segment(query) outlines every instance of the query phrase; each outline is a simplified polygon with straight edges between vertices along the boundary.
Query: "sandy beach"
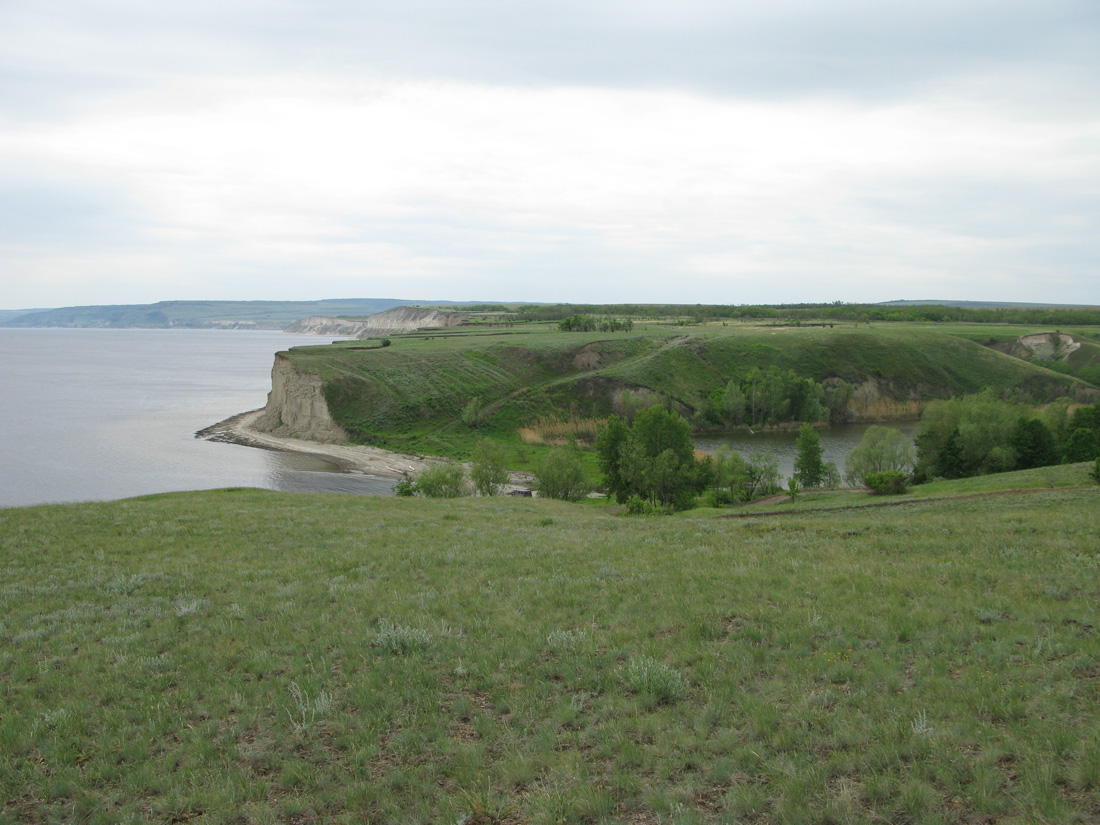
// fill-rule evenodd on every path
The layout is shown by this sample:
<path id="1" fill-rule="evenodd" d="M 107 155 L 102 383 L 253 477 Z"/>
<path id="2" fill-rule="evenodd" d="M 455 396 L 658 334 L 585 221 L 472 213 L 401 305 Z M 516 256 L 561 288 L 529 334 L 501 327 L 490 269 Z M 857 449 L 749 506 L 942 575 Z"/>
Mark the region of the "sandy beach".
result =
<path id="1" fill-rule="evenodd" d="M 331 461 L 345 470 L 386 478 L 399 479 L 405 474 L 415 475 L 430 465 L 446 463 L 449 459 L 402 454 L 370 446 L 326 443 L 277 436 L 254 429 L 253 425 L 263 412 L 262 408 L 235 416 L 198 432 L 197 437 L 271 450 L 300 453 L 319 457 Z M 531 477 L 524 473 L 512 473 L 509 489 L 528 489 L 531 485 Z"/>
<path id="2" fill-rule="evenodd" d="M 432 459 L 396 453 L 368 446 L 324 443 L 277 436 L 255 430 L 253 424 L 264 411 L 260 409 L 240 414 L 200 431 L 197 436 L 211 440 L 227 442 L 264 449 L 313 455 L 331 461 L 347 471 L 355 471 L 386 478 L 398 479 L 405 473 L 415 474 L 433 463 L 441 463 L 444 459 Z"/>

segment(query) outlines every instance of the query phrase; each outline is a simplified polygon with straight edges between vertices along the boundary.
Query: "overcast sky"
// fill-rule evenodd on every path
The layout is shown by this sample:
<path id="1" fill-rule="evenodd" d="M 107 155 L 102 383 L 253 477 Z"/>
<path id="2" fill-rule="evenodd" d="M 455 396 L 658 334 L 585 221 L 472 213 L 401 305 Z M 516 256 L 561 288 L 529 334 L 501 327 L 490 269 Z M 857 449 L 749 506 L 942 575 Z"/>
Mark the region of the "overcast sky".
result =
<path id="1" fill-rule="evenodd" d="M 1095 0 L 676 0 L 388 0 L 187 0 L 0 0 L 0 309 L 170 300 L 390 297 L 448 300 L 739 303 L 927 298 L 1100 304 L 1100 3 Z"/>

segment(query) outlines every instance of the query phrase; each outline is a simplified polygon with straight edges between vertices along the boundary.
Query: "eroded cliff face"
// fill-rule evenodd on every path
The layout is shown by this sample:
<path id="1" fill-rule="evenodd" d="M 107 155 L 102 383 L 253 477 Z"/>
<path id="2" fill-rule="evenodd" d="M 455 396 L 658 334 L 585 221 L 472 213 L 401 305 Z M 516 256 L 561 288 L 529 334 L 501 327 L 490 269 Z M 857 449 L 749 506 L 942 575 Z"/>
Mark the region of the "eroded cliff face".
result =
<path id="1" fill-rule="evenodd" d="M 313 316 L 298 322 L 286 328 L 285 332 L 335 336 L 344 336 L 364 339 L 411 332 L 427 328 L 442 328 L 460 326 L 468 317 L 467 313 L 445 312 L 437 309 L 402 306 L 368 316 L 363 322 L 323 316 Z"/>
<path id="2" fill-rule="evenodd" d="M 272 371 L 272 388 L 268 395 L 268 400 L 263 412 L 253 425 L 255 429 L 275 435 L 332 443 L 342 443 L 348 440 L 346 432 L 332 417 L 324 397 L 322 380 L 317 375 L 298 371 L 284 354 L 277 353 Z"/>
<path id="3" fill-rule="evenodd" d="M 366 321 L 367 329 L 357 334 L 357 338 L 379 337 L 387 335 L 411 332 L 427 328 L 441 328 L 458 326 L 464 322 L 468 316 L 462 313 L 444 312 L 437 309 L 402 306 L 369 316 Z"/>
<path id="4" fill-rule="evenodd" d="M 285 331 L 289 333 L 310 334 L 337 337 L 356 337 L 370 329 L 366 321 L 352 321 L 344 319 L 324 316 L 312 316 L 286 327 Z"/>

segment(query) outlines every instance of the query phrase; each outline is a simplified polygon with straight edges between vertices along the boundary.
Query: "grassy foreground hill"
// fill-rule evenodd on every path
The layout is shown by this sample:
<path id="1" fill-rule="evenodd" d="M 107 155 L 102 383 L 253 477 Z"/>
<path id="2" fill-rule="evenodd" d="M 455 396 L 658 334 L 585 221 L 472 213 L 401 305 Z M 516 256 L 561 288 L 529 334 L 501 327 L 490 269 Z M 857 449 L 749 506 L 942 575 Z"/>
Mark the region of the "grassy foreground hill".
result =
<path id="1" fill-rule="evenodd" d="M 0 511 L 0 822 L 463 822 L 467 823 L 726 822 L 821 823 L 1094 822 L 1100 819 L 1100 489 L 1095 486 L 916 501 L 897 506 L 731 519 L 693 513 L 666 519 L 624 518 L 611 508 L 535 500 L 404 500 L 232 490 Z"/>
<path id="2" fill-rule="evenodd" d="M 851 403 L 856 414 L 866 419 L 915 417 L 922 401 L 968 394 L 988 385 L 1041 400 L 1078 393 L 1086 385 L 1074 378 L 985 347 L 955 331 L 898 325 L 875 327 L 763 327 L 745 324 L 713 324 L 697 327 L 651 324 L 628 333 L 562 332 L 535 325 L 504 331 L 420 334 L 393 337 L 392 346 L 368 348 L 359 343 L 294 348 L 286 356 L 298 372 L 320 377 L 329 412 L 353 439 L 398 449 L 448 455 L 462 452 L 471 440 L 467 406 L 480 404 L 478 424 L 503 438 L 532 423 L 605 417 L 621 408 L 624 391 L 669 399 L 688 418 L 701 409 L 708 394 L 756 367 L 789 370 L 823 384 L 843 380 L 855 388 Z"/>

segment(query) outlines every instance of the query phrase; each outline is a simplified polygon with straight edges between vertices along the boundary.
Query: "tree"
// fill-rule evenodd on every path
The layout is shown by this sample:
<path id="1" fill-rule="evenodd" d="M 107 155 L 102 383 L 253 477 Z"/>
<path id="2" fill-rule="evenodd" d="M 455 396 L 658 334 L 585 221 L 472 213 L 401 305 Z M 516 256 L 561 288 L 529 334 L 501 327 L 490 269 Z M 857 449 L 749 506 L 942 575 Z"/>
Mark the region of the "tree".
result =
<path id="1" fill-rule="evenodd" d="M 493 496 L 498 495 L 509 481 L 509 474 L 505 464 L 505 452 L 502 446 L 487 439 L 481 439 L 478 443 L 472 456 L 471 479 L 478 495 L 485 496 Z"/>
<path id="2" fill-rule="evenodd" d="M 779 460 L 771 450 L 765 450 L 746 460 L 743 469 L 743 473 L 738 480 L 738 485 L 743 500 L 748 501 L 758 496 L 772 495 L 780 490 Z"/>
<path id="3" fill-rule="evenodd" d="M 948 479 L 962 478 L 968 473 L 962 455 L 961 440 L 959 428 L 956 426 L 950 433 L 947 439 L 941 446 L 936 455 L 935 464 L 941 476 Z"/>
<path id="4" fill-rule="evenodd" d="M 1092 430 L 1081 428 L 1077 428 L 1070 433 L 1063 448 L 1063 461 L 1067 463 L 1074 463 L 1084 461 L 1089 461 L 1100 455 L 1100 440 Z"/>
<path id="5" fill-rule="evenodd" d="M 915 476 L 921 478 L 941 477 L 958 478 L 984 473 L 997 472 L 1014 466 L 1015 452 L 1013 440 L 1024 410 L 1020 405 L 1002 400 L 993 390 L 984 390 L 975 395 L 943 401 L 932 401 L 923 412 L 917 435 L 918 466 Z"/>
<path id="6" fill-rule="evenodd" d="M 796 445 L 797 452 L 794 464 L 794 477 L 802 488 L 813 488 L 821 485 L 825 475 L 825 466 L 823 460 L 823 451 L 819 435 L 810 423 L 803 423 Z"/>
<path id="7" fill-rule="evenodd" d="M 631 431 L 619 416 L 611 415 L 603 429 L 598 433 L 595 446 L 599 457 L 599 465 L 604 477 L 604 484 L 609 494 L 614 496 L 619 503 L 625 503 L 629 495 L 629 489 L 620 470 L 623 448 Z"/>
<path id="8" fill-rule="evenodd" d="M 866 486 L 867 477 L 871 474 L 894 471 L 905 474 L 911 471 L 915 460 L 914 444 L 899 430 L 872 424 L 866 431 L 859 444 L 848 453 L 845 462 L 845 477 L 850 486 Z"/>
<path id="9" fill-rule="evenodd" d="M 711 482 L 714 492 L 714 505 L 718 506 L 728 503 L 732 500 L 731 490 L 738 478 L 744 471 L 744 461 L 738 453 L 724 445 L 719 447 L 712 459 Z"/>
<path id="10" fill-rule="evenodd" d="M 724 411 L 727 418 L 733 425 L 739 425 L 743 422 L 746 408 L 746 397 L 736 379 L 730 379 L 724 394 Z"/>
<path id="11" fill-rule="evenodd" d="M 1015 430 L 1012 446 L 1016 449 L 1018 469 L 1026 469 L 1047 466 L 1059 463 L 1059 455 L 1053 434 L 1042 421 L 1032 418 L 1020 420 Z"/>
<path id="12" fill-rule="evenodd" d="M 540 496 L 574 502 L 584 498 L 591 489 L 585 477 L 584 468 L 576 447 L 570 446 L 553 448 L 541 461 L 536 474 L 536 487 Z"/>

